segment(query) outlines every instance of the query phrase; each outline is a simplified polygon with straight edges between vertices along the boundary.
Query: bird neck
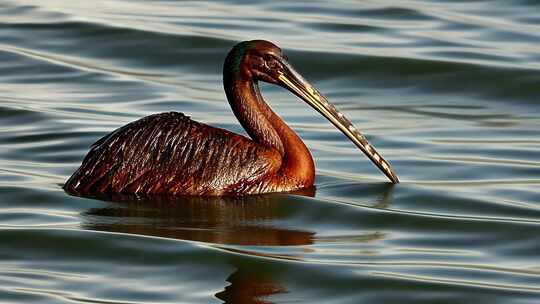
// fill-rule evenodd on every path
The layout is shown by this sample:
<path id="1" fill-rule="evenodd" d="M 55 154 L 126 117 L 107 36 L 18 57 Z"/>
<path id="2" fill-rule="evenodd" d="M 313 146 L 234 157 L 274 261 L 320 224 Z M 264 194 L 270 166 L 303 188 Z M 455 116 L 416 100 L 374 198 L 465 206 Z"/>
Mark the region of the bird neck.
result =
<path id="1" fill-rule="evenodd" d="M 227 98 L 235 115 L 245 130 L 254 141 L 260 144 L 276 149 L 282 156 L 282 166 L 280 169 L 280 173 L 289 177 L 300 183 L 310 186 L 313 184 L 315 171 L 312 157 L 309 151 L 303 142 L 299 137 L 268 105 L 263 99 L 259 89 L 258 82 L 248 75 L 237 72 L 224 73 L 224 85 Z"/>

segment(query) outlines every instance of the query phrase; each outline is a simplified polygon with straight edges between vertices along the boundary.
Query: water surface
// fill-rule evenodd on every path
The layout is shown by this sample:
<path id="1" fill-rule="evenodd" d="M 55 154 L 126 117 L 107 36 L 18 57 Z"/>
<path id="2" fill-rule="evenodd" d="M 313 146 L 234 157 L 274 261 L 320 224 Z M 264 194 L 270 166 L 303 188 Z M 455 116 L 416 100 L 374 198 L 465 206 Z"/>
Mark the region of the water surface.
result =
<path id="1" fill-rule="evenodd" d="M 537 303 L 540 299 L 540 126 L 540 22 L 538 1 L 284 1 L 10 1 L 0 1 L 0 303 L 509 303 Z M 235 198 L 137 198 L 126 196 L 92 199 L 69 196 L 60 189 L 63 183 L 79 165 L 91 144 L 108 132 L 148 114 L 176 110 L 209 124 L 244 134 L 226 103 L 221 81 L 222 62 L 227 51 L 239 40 L 268 39 L 283 47 L 291 62 L 354 122 L 392 164 L 403 182 L 393 186 L 346 138 L 310 108 L 283 89 L 264 84 L 262 92 L 273 108 L 300 134 L 312 152 L 317 166 L 316 189 L 293 194 L 275 194 Z"/>

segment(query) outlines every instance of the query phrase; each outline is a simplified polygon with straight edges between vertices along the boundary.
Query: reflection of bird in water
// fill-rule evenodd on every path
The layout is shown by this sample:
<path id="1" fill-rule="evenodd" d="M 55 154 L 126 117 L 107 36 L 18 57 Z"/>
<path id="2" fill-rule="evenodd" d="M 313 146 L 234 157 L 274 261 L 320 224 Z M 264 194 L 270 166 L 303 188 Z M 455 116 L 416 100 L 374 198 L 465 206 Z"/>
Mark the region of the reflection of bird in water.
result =
<path id="1" fill-rule="evenodd" d="M 94 144 L 80 167 L 65 184 L 64 189 L 72 194 L 83 195 L 102 193 L 164 193 L 178 195 L 207 195 L 250 194 L 287 191 L 313 186 L 315 173 L 313 160 L 310 153 L 300 138 L 264 101 L 259 90 L 258 80 L 282 86 L 301 98 L 329 120 L 363 151 L 373 162 L 395 184 L 398 179 L 391 167 L 349 120 L 298 73 L 292 68 L 280 48 L 269 42 L 258 40 L 239 43 L 229 52 L 224 65 L 224 85 L 227 97 L 235 115 L 252 139 L 194 121 L 180 113 L 173 112 L 152 115 L 131 123 L 104 137 Z"/>
<path id="2" fill-rule="evenodd" d="M 369 245 L 351 249 L 357 254 L 371 255 L 378 254 L 375 247 L 368 244 L 384 239 L 386 234 L 382 232 L 368 231 L 361 233 L 355 229 L 351 235 L 316 235 L 317 227 L 305 221 L 305 207 L 316 202 L 306 201 L 301 204 L 293 196 L 276 194 L 266 195 L 226 197 L 180 197 L 161 195 L 142 196 L 119 194 L 112 194 L 96 197 L 112 202 L 105 208 L 96 208 L 88 210 L 81 215 L 84 229 L 117 232 L 207 242 L 210 246 L 238 254 L 231 255 L 231 265 L 235 270 L 227 279 L 228 284 L 214 295 L 225 303 L 248 304 L 256 304 L 273 303 L 274 295 L 290 292 L 291 287 L 287 280 L 287 274 L 280 263 L 265 263 L 263 259 L 253 259 L 254 255 L 287 260 L 307 260 L 310 254 L 324 254 L 333 243 L 337 243 L 333 253 L 350 254 L 351 247 L 339 248 L 340 244 L 351 244 L 364 243 Z M 371 197 L 384 197 L 393 187 L 388 184 L 377 184 L 369 185 L 359 184 L 364 193 Z M 313 209 L 321 209 L 307 216 L 319 224 L 321 214 L 328 214 L 327 209 L 332 204 L 321 204 Z M 333 221 L 322 221 L 321 231 L 329 226 L 340 227 L 341 220 L 339 216 Z M 314 188 L 308 188 L 293 193 L 306 196 L 314 196 Z M 297 246 L 278 252 L 261 248 L 277 248 L 265 246 L 292 246 Z M 265 247 L 249 247 L 253 245 L 261 245 Z M 248 245 L 246 247 L 225 245 Z M 302 246 L 318 244 L 323 246 Z"/>
<path id="3" fill-rule="evenodd" d="M 273 295 L 286 292 L 286 289 L 278 283 L 271 273 L 267 272 L 251 270 L 245 270 L 248 268 L 242 268 L 230 275 L 226 280 L 231 284 L 225 287 L 223 291 L 219 292 L 215 296 L 226 304 L 271 304 L 268 298 Z"/>
<path id="4" fill-rule="evenodd" d="M 290 196 L 276 194 L 272 195 L 224 197 L 178 197 L 161 195 L 141 196 L 121 194 L 112 194 L 95 197 L 112 202 L 107 208 L 94 208 L 82 213 L 83 228 L 94 230 L 126 233 L 206 242 L 220 248 L 235 252 L 223 245 L 299 246 L 313 244 L 315 232 L 291 228 L 281 228 L 274 222 L 284 220 L 290 217 L 291 207 Z M 287 292 L 281 281 L 280 270 L 275 268 L 273 263 L 261 266 L 261 262 L 232 256 L 231 264 L 236 269 L 227 279 L 228 284 L 214 296 L 228 304 L 270 304 L 272 295 Z M 316 190 L 312 187 L 293 192 L 295 195 L 314 196 Z"/>
<path id="5" fill-rule="evenodd" d="M 303 230 L 280 227 L 272 224 L 272 221 L 287 218 L 286 204 L 279 202 L 288 198 L 277 195 L 229 197 L 179 197 L 154 195 L 146 197 L 137 197 L 133 195 L 114 194 L 106 197 L 97 197 L 123 203 L 111 205 L 107 208 L 96 208 L 88 210 L 82 215 L 84 228 L 95 230 L 119 232 L 207 242 L 215 244 L 284 246 L 289 245 L 305 245 L 313 243 L 314 232 Z M 314 188 L 308 188 L 293 193 L 314 196 Z"/>

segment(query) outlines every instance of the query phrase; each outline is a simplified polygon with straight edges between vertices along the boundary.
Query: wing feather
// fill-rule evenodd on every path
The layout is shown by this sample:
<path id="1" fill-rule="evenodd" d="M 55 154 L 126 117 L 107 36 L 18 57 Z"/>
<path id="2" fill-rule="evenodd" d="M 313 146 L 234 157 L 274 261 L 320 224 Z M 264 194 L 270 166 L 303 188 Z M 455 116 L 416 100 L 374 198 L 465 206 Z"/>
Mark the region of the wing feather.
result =
<path id="1" fill-rule="evenodd" d="M 278 171 L 281 165 L 281 156 L 277 150 L 260 145 L 245 137 L 220 128 L 215 128 L 192 120 L 181 113 L 170 112 L 148 116 L 124 126 L 105 136 L 92 145 L 81 166 L 66 183 L 64 187 L 67 191 L 79 194 L 106 193 L 110 192 L 125 193 L 166 193 L 180 195 L 215 195 L 235 192 L 235 185 L 243 185 L 253 183 Z"/>

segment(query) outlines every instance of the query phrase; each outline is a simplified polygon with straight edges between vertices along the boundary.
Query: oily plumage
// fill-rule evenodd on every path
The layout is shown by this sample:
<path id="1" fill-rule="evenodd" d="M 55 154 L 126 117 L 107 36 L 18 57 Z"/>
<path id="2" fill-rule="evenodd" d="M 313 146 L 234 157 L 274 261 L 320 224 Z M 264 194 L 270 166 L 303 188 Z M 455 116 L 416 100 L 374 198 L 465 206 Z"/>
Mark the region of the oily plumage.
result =
<path id="1" fill-rule="evenodd" d="M 313 107 L 357 145 L 392 182 L 397 183 L 398 179 L 390 165 L 344 115 L 340 112 L 290 65 L 279 47 L 267 41 L 255 40 L 238 43 L 227 55 L 223 70 L 223 76 L 225 92 L 234 114 L 252 139 L 193 121 L 182 114 L 174 112 L 152 115 L 131 123 L 104 137 L 94 144 L 80 167 L 64 185 L 64 190 L 76 195 L 93 196 L 118 193 L 190 195 L 236 195 L 292 191 L 313 186 L 315 175 L 314 163 L 311 154 L 301 139 L 265 102 L 259 90 L 258 82 L 263 81 L 284 87 Z"/>
<path id="2" fill-rule="evenodd" d="M 141 119 L 122 127 L 97 141 L 91 148 L 82 165 L 65 184 L 66 189 L 76 194 L 108 193 L 163 193 L 189 195 L 216 195 L 255 191 L 269 186 L 261 180 L 279 170 L 281 163 L 281 155 L 274 149 L 260 145 L 244 137 L 222 129 L 196 122 L 181 113 L 171 112 L 152 115 Z"/>

